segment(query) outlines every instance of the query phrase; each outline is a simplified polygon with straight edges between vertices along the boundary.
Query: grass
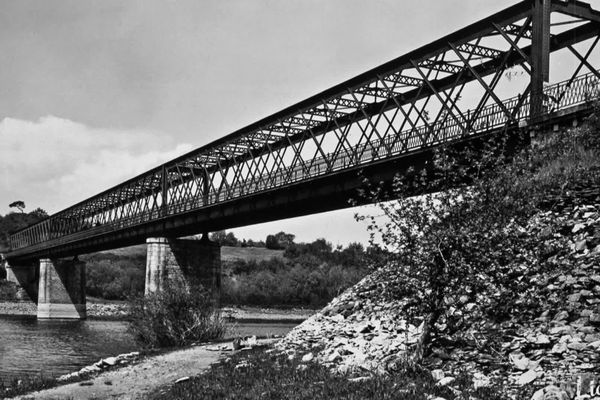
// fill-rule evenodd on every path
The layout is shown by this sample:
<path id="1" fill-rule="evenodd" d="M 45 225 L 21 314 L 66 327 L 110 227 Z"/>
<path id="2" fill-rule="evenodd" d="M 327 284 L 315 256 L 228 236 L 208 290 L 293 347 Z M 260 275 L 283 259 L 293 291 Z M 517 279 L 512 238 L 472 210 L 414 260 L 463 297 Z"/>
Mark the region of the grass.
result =
<path id="1" fill-rule="evenodd" d="M 256 247 L 241 247 L 221 246 L 221 258 L 223 262 L 238 260 L 255 261 L 259 261 L 268 260 L 274 257 L 277 258 L 283 258 L 284 250 L 274 250 Z M 116 256 L 131 257 L 146 256 L 146 244 L 138 245 L 115 249 L 99 252 L 105 254 L 111 254 Z"/>
<path id="2" fill-rule="evenodd" d="M 28 375 L 14 378 L 9 382 L 5 382 L 0 379 L 0 399 L 4 398 L 8 398 L 57 386 L 57 382 L 55 378 L 45 376 L 41 374 L 39 375 Z"/>
<path id="3" fill-rule="evenodd" d="M 271 353 L 263 348 L 257 348 L 235 354 L 228 359 L 212 365 L 209 371 L 184 382 L 160 388 L 150 395 L 149 399 L 241 399 L 332 400 L 339 399 L 350 400 L 367 399 L 382 400 L 387 399 L 424 400 L 442 396 L 445 400 L 460 399 L 450 388 L 437 386 L 429 373 L 423 370 L 417 371 L 408 371 L 394 375 L 382 376 L 370 375 L 365 372 L 364 376 L 342 374 L 334 375 L 325 367 L 315 363 L 302 364 L 297 357 L 291 360 L 286 355 Z M 496 388 L 491 388 L 474 390 L 467 377 L 463 376 L 459 378 L 461 394 L 467 398 L 471 396 L 488 400 L 498 400 L 507 398 Z"/>
<path id="4" fill-rule="evenodd" d="M 239 247 L 221 246 L 221 258 L 222 262 L 227 262 L 236 260 L 255 261 L 259 262 L 262 261 L 266 261 L 272 258 L 278 258 L 283 259 L 284 250 L 273 250 L 265 248 L 253 247 Z"/>

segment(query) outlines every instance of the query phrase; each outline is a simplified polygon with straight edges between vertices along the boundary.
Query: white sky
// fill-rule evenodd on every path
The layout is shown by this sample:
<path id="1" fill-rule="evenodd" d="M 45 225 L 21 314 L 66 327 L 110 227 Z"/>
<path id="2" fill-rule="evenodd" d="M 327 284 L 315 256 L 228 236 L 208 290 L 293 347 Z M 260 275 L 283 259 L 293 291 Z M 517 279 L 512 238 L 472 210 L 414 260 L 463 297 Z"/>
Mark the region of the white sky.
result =
<path id="1" fill-rule="evenodd" d="M 25 201 L 29 211 L 39 206 L 51 214 L 176 156 L 207 143 L 296 102 L 508 6 L 517 1 L 478 0 L 176 0 L 105 0 L 101 1 L 61 0 L 45 1 L 3 0 L 0 10 L 0 50 L 2 57 L 0 80 L 0 215 L 9 212 L 8 204 L 16 199 Z M 367 240 L 366 228 L 353 220 L 353 210 L 346 210 L 235 230 L 236 236 L 263 240 L 267 234 L 283 230 L 296 234 L 298 239 L 304 241 L 324 237 L 335 244 Z M 371 207 L 362 212 L 378 212 Z"/>

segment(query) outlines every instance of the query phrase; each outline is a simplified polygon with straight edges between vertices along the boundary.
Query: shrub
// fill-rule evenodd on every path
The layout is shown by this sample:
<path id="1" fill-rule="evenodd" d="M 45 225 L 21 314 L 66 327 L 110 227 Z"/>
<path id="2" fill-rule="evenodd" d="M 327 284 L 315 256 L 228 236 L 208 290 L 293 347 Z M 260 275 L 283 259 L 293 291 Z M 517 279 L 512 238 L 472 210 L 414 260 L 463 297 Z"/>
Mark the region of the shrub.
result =
<path id="1" fill-rule="evenodd" d="M 181 346 L 198 341 L 205 341 L 222 337 L 226 330 L 224 321 L 216 310 L 209 292 L 202 285 L 193 285 L 189 287 L 182 284 L 172 283 L 160 291 L 155 292 L 143 297 L 138 297 L 132 300 L 130 311 L 131 320 L 129 330 L 142 345 L 154 348 L 158 347 Z"/>
<path id="2" fill-rule="evenodd" d="M 0 281 L 0 300 L 5 300 L 14 301 L 16 298 L 17 290 L 17 286 L 15 283 L 6 281 Z"/>
<path id="3" fill-rule="evenodd" d="M 475 148 L 444 147 L 434 154 L 433 168 L 395 178 L 392 196 L 399 201 L 380 204 L 388 220 L 383 225 L 371 217 L 371 230 L 380 234 L 386 247 L 393 251 L 387 262 L 398 270 L 399 278 L 387 287 L 389 297 L 404 301 L 404 314 L 415 321 L 424 320 L 424 334 L 415 354 L 415 360 L 419 361 L 438 332 L 437 327 L 443 327 L 446 334 L 460 332 L 489 312 L 503 307 L 524 318 L 537 313 L 535 299 L 525 308 L 514 302 L 527 287 L 527 279 L 516 279 L 524 274 L 519 264 L 527 264 L 529 274 L 536 270 L 550 273 L 552 267 L 539 258 L 541 244 L 536 236 L 527 234 L 525 226 L 550 194 L 562 195 L 588 178 L 599 184 L 599 149 L 589 144 L 598 143 L 598 131 L 589 127 L 546 137 L 533 148 L 529 146 L 514 154 L 504 139 L 494 138 Z M 365 192 L 374 200 L 384 200 L 382 189 L 369 187 Z M 432 187 L 440 192 L 431 194 Z"/>

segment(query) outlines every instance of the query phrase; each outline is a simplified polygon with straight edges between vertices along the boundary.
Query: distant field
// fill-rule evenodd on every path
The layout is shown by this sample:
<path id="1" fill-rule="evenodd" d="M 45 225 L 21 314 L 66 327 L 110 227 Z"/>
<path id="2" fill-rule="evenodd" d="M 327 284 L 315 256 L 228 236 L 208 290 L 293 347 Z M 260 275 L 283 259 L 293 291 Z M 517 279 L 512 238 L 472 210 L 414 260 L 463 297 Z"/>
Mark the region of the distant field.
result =
<path id="1" fill-rule="evenodd" d="M 147 251 L 145 243 L 141 245 L 138 245 L 127 247 L 115 249 L 99 252 L 99 254 L 112 254 L 120 256 L 129 257 L 141 256 L 145 256 Z"/>
<path id="2" fill-rule="evenodd" d="M 223 246 L 221 249 L 221 259 L 225 262 L 240 259 L 249 261 L 254 260 L 258 261 L 271 259 L 272 258 L 283 258 L 283 254 L 284 250 L 272 250 L 264 248 L 246 247 L 235 247 Z M 105 251 L 101 253 L 108 253 L 120 256 L 131 257 L 146 255 L 146 245 L 137 245 L 128 247 Z"/>
<path id="3" fill-rule="evenodd" d="M 235 247 L 223 246 L 221 249 L 221 257 L 222 261 L 233 261 L 237 259 L 240 259 L 248 261 L 253 260 L 257 261 L 268 260 L 272 258 L 283 258 L 284 250 L 272 250 L 264 248 L 250 247 Z"/>

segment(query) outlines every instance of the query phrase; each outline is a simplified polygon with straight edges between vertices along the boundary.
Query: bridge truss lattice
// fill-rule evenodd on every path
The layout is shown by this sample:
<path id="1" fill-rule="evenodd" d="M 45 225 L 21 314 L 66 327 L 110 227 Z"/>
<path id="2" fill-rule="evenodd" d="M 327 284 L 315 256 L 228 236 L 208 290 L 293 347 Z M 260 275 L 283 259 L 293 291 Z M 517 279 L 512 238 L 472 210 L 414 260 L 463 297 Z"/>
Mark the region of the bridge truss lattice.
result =
<path id="1" fill-rule="evenodd" d="M 597 92 L 600 75 L 595 66 L 595 49 L 600 37 L 600 13 L 583 2 L 552 0 L 526 0 L 480 21 L 355 77 L 211 143 L 153 169 L 64 210 L 11 236 L 11 251 L 8 256 L 21 256 L 43 252 L 51 255 L 54 248 L 70 243 L 108 235 L 148 223 L 168 220 L 174 216 L 196 212 L 236 199 L 245 198 L 270 190 L 280 190 L 331 174 L 402 156 L 421 149 L 502 129 L 534 125 L 550 116 L 586 104 Z M 549 85 L 549 76 L 554 73 L 551 56 L 559 55 L 561 82 Z"/>

